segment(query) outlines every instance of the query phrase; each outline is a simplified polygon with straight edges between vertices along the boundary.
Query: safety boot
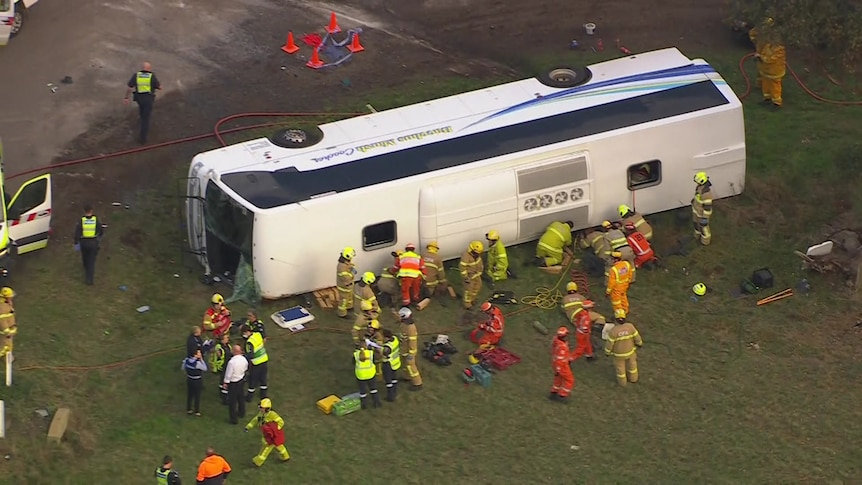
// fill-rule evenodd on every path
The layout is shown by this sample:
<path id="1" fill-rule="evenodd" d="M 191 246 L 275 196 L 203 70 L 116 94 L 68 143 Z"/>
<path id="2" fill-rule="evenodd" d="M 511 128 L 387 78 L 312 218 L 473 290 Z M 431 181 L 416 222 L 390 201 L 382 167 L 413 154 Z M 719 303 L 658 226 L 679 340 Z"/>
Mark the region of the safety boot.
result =
<path id="1" fill-rule="evenodd" d="M 394 384 L 389 387 L 387 387 L 387 392 L 386 401 L 391 402 L 395 402 L 396 396 L 396 389 Z"/>
<path id="2" fill-rule="evenodd" d="M 560 396 L 556 393 L 554 392 L 550 392 L 548 396 L 548 399 L 552 401 L 556 401 L 559 400 Z"/>
<path id="3" fill-rule="evenodd" d="M 253 457 L 252 461 L 257 467 L 261 467 L 264 463 L 266 459 L 258 455 L 258 456 Z"/>
<path id="4" fill-rule="evenodd" d="M 382 406 L 379 395 L 377 391 L 375 391 L 371 393 L 371 394 L 373 401 L 374 408 L 378 408 Z"/>
<path id="5" fill-rule="evenodd" d="M 422 385 L 421 384 L 419 385 L 410 385 L 412 386 L 408 389 L 411 391 L 419 391 L 422 389 Z"/>
<path id="6" fill-rule="evenodd" d="M 367 395 L 366 397 L 362 397 L 360 398 L 361 404 L 361 409 L 365 410 L 366 408 L 367 410 Z"/>

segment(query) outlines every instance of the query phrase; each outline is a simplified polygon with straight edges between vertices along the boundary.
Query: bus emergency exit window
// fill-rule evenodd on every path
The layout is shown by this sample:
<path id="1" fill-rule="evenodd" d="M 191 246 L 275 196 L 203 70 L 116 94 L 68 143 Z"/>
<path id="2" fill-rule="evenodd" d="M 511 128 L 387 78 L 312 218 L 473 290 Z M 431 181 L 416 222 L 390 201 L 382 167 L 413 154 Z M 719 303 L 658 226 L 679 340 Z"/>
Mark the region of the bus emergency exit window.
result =
<path id="1" fill-rule="evenodd" d="M 366 226 L 363 230 L 362 236 L 363 244 L 363 249 L 367 251 L 394 245 L 397 239 L 397 225 L 395 221 L 387 221 L 382 223 Z"/>
<path id="2" fill-rule="evenodd" d="M 649 187 L 659 185 L 661 181 L 661 163 L 658 159 L 652 161 L 635 164 L 630 166 L 627 171 L 627 175 L 628 189 L 632 191 Z"/>

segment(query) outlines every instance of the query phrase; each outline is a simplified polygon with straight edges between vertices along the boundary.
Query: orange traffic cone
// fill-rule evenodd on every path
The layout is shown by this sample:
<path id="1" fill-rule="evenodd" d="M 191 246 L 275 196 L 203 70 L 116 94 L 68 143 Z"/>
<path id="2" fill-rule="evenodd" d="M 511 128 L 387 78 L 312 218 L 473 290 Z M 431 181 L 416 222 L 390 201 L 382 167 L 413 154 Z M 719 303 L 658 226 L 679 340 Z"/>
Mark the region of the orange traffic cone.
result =
<path id="1" fill-rule="evenodd" d="M 319 56 L 318 48 L 314 48 L 311 59 L 307 62 L 306 66 L 313 69 L 318 69 L 324 65 Z"/>
<path id="2" fill-rule="evenodd" d="M 359 34 L 354 32 L 351 43 L 348 47 L 348 50 L 352 53 L 360 52 L 366 50 L 360 43 Z"/>
<path id="3" fill-rule="evenodd" d="M 288 54 L 293 54 L 300 50 L 298 46 L 295 44 L 293 32 L 289 31 L 285 45 L 280 49 L 284 52 Z"/>
<path id="4" fill-rule="evenodd" d="M 341 30 L 337 23 L 336 16 L 335 12 L 331 12 L 330 20 L 329 24 L 326 28 L 327 33 L 332 34 L 340 32 Z"/>

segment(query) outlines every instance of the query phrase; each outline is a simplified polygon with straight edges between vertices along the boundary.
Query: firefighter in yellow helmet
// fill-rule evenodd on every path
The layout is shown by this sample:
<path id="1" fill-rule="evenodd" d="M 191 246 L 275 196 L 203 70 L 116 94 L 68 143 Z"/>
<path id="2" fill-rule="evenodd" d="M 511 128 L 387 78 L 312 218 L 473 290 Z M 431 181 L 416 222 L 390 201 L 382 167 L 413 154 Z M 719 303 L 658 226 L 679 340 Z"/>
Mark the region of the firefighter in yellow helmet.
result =
<path id="1" fill-rule="evenodd" d="M 772 18 L 767 18 L 762 25 L 749 31 L 749 38 L 755 46 L 758 72 L 757 81 L 761 88 L 765 103 L 771 103 L 773 107 L 779 108 L 783 105 L 782 92 L 782 81 L 786 73 L 786 51 L 780 40 Z"/>
<path id="2" fill-rule="evenodd" d="M 347 318 L 349 310 L 353 310 L 354 304 L 354 297 L 353 293 L 355 276 L 357 272 L 353 261 L 356 254 L 354 249 L 350 247 L 344 248 L 339 256 L 336 271 L 336 286 L 338 294 L 338 302 L 337 313 L 338 317 Z"/>
<path id="3" fill-rule="evenodd" d="M 574 224 L 570 221 L 561 222 L 555 221 L 549 225 L 537 244 L 536 255 L 539 265 L 544 267 L 557 266 L 561 264 L 564 258 L 564 253 L 571 255 L 573 251 L 571 247 L 573 243 L 571 232 Z"/>
<path id="4" fill-rule="evenodd" d="M 486 275 L 491 285 L 498 281 L 502 281 L 514 276 L 509 269 L 509 263 L 505 246 L 501 240 L 498 231 L 492 230 L 485 235 L 488 242 L 487 259 Z"/>
<path id="5" fill-rule="evenodd" d="M 606 320 L 604 316 L 590 309 L 584 308 L 584 303 L 587 299 L 583 295 L 579 293 L 579 288 L 576 282 L 573 281 L 566 284 L 566 293 L 561 303 L 561 308 L 565 314 L 569 323 L 575 325 L 579 314 L 583 311 L 587 311 L 593 324 L 600 323 L 605 324 Z"/>
<path id="6" fill-rule="evenodd" d="M 283 429 L 285 424 L 283 419 L 276 413 L 272 409 L 272 402 L 268 397 L 261 400 L 259 407 L 259 413 L 245 426 L 245 432 L 247 432 L 256 426 L 262 431 L 262 447 L 259 453 L 252 460 L 254 464 L 258 467 L 262 466 L 273 449 L 277 450 L 282 461 L 286 461 L 290 459 L 290 455 L 284 444 L 285 441 Z"/>
<path id="7" fill-rule="evenodd" d="M 647 241 L 651 240 L 653 236 L 653 230 L 650 224 L 646 221 L 644 217 L 626 205 L 620 205 L 618 211 L 621 219 L 620 224 L 623 228 L 628 224 L 633 224 L 636 231 L 642 234 Z"/>
<path id="8" fill-rule="evenodd" d="M 366 330 L 372 321 L 376 319 L 378 314 L 374 312 L 374 308 L 371 302 L 363 300 L 360 305 L 361 314 L 357 315 L 352 328 L 351 333 L 355 347 L 361 346 Z"/>
<path id="9" fill-rule="evenodd" d="M 615 313 L 621 310 L 628 314 L 629 308 L 627 293 L 629 286 L 633 280 L 635 269 L 634 265 L 622 259 L 621 253 L 617 252 L 613 252 L 614 263 L 609 271 L 607 282 L 606 295 L 610 298 L 612 307 Z"/>
<path id="10" fill-rule="evenodd" d="M 437 241 L 431 241 L 426 246 L 426 250 L 422 255 L 425 265 L 426 270 L 425 285 L 429 295 L 434 296 L 444 295 L 448 289 L 449 286 L 443 261 L 439 254 L 439 245 Z"/>
<path id="11" fill-rule="evenodd" d="M 211 298 L 211 304 L 203 316 L 203 329 L 212 333 L 216 340 L 220 339 L 222 334 L 229 333 L 232 323 L 230 316 L 232 315 L 225 303 L 224 297 L 218 293 L 214 293 Z"/>
<path id="12" fill-rule="evenodd" d="M 711 190 L 711 183 L 706 172 L 699 172 L 695 174 L 693 179 L 696 184 L 695 193 L 691 202 L 694 233 L 695 237 L 702 245 L 706 246 L 710 244 L 711 240 L 711 234 L 709 222 L 713 212 L 713 196 Z"/>
<path id="13" fill-rule="evenodd" d="M 9 287 L 3 287 L 0 291 L 0 335 L 2 335 L 2 349 L 0 349 L 0 357 L 4 357 L 8 354 L 12 353 L 14 336 L 17 334 L 17 328 L 13 300 L 15 296 L 14 290 Z"/>
<path id="14" fill-rule="evenodd" d="M 602 224 L 605 239 L 610 247 L 612 252 L 618 252 L 622 254 L 622 259 L 634 265 L 635 253 L 628 244 L 628 239 L 622 230 L 615 224 L 605 220 Z M 608 262 L 612 265 L 613 261 Z"/>
<path id="15" fill-rule="evenodd" d="M 478 294 L 482 288 L 482 275 L 484 271 L 483 259 L 481 258 L 484 248 L 482 241 L 472 241 L 460 259 L 459 267 L 464 285 L 463 300 L 462 300 L 464 308 L 471 309 Z"/>
<path id="16" fill-rule="evenodd" d="M 369 301 L 372 305 L 372 311 L 375 319 L 379 315 L 380 311 L 379 304 L 372 285 L 376 282 L 376 275 L 371 272 L 364 272 L 360 281 L 354 284 L 354 315 L 358 317 L 362 314 L 361 306 L 362 302 Z"/>
<path id="17" fill-rule="evenodd" d="M 616 325 L 609 331 L 607 340 L 605 344 L 605 352 L 607 356 L 613 356 L 615 361 L 616 376 L 619 385 L 624 386 L 629 382 L 635 383 L 639 380 L 636 353 L 636 349 L 641 347 L 643 343 L 641 336 L 635 326 L 629 322 L 623 317 L 616 317 Z"/>

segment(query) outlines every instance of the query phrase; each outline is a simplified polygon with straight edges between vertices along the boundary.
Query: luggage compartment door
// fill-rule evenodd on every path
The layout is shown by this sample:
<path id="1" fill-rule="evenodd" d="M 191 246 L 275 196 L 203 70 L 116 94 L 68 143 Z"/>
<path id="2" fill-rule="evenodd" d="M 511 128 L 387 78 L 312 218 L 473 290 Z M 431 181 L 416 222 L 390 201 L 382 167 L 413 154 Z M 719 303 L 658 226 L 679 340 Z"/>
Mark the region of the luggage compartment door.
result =
<path id="1" fill-rule="evenodd" d="M 437 240 L 440 246 L 441 254 L 444 259 L 460 256 L 470 242 L 474 240 L 480 240 L 485 244 L 484 235 L 490 230 L 498 230 L 504 243 L 509 244 L 517 238 L 518 226 L 518 211 L 514 170 L 506 169 L 498 172 L 471 177 L 466 174 L 464 180 L 431 184 L 420 189 L 419 212 L 419 235 L 422 247 L 432 240 Z"/>

